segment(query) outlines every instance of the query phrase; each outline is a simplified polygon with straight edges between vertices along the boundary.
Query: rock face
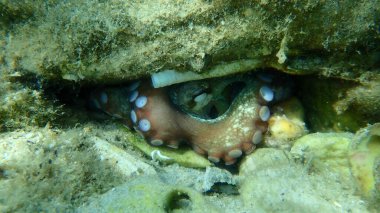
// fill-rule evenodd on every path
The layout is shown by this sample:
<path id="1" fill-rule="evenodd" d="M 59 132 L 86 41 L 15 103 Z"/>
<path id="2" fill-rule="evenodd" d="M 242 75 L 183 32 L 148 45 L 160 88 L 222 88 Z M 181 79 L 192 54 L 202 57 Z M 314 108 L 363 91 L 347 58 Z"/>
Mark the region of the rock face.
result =
<path id="1" fill-rule="evenodd" d="M 95 199 L 93 199 L 87 204 L 81 207 L 76 211 L 81 212 L 163 212 L 203 212 L 207 209 L 208 212 L 220 212 L 221 210 L 205 201 L 201 194 L 189 188 L 176 186 L 164 183 L 155 177 L 146 177 L 142 178 L 136 179 L 128 183 L 115 188 Z"/>
<path id="2" fill-rule="evenodd" d="M 313 170 L 317 171 L 326 170 L 326 169 L 342 174 L 342 177 L 349 178 L 351 177 L 349 165 L 348 155 L 349 149 L 350 144 L 354 134 L 348 133 L 314 133 L 302 137 L 297 140 L 294 144 L 291 150 L 291 153 L 296 160 L 306 163 L 309 163 Z"/>
<path id="3" fill-rule="evenodd" d="M 347 211 L 352 210 L 360 212 L 369 212 L 364 208 L 363 203 L 359 197 L 353 195 L 354 188 L 351 182 L 343 182 L 340 175 L 334 172 L 328 170 L 317 172 L 312 168 L 309 162 L 302 166 L 294 161 L 291 154 L 287 151 L 268 148 L 258 149 L 258 150 L 246 158 L 242 163 L 240 167 L 240 175 L 244 177 L 239 191 L 244 204 L 258 212 L 266 212 L 270 211 L 279 212 L 302 212 L 306 210 L 308 212 L 334 212 L 338 210 Z"/>
<path id="4" fill-rule="evenodd" d="M 357 132 L 351 144 L 349 154 L 349 160 L 350 162 L 352 175 L 356 178 L 359 188 L 364 196 L 373 203 L 377 205 L 377 208 L 379 208 L 380 191 L 380 123 L 375 123 L 377 124 L 367 126 L 367 127 L 362 129 Z"/>
<path id="5" fill-rule="evenodd" d="M 147 211 L 143 207 L 165 211 L 212 211 L 216 205 L 233 212 L 303 211 L 317 212 L 348 211 L 367 212 L 366 208 L 379 209 L 379 129 L 380 115 L 380 25 L 380 1 L 317 1 L 248 0 L 134 1 L 123 0 L 99 1 L 20 0 L 16 1 L 0 0 L 0 212 L 21 211 L 75 211 L 81 205 L 80 211 L 106 210 L 119 210 L 129 203 L 132 210 Z M 210 163 L 191 152 L 156 150 L 134 138 L 138 136 L 108 120 L 90 117 L 84 106 L 83 94 L 94 87 L 120 83 L 161 73 L 177 73 L 195 75 L 200 79 L 254 70 L 286 72 L 293 75 L 297 97 L 303 108 L 290 106 L 291 112 L 297 112 L 301 122 L 294 122 L 289 114 L 276 120 L 270 133 L 288 137 L 265 145 L 273 148 L 259 149 L 242 161 L 238 175 L 221 174 L 218 169 L 209 169 Z M 355 186 L 372 202 L 362 202 L 362 198 L 354 195 Z M 307 135 L 295 142 L 296 138 L 306 133 L 306 128 L 312 132 L 334 132 Z M 352 133 L 368 124 L 373 124 L 362 129 L 351 139 Z M 350 172 L 358 180 L 357 186 L 351 180 Z M 171 167 L 161 165 L 174 162 L 180 164 Z M 295 143 L 290 152 L 272 147 L 289 149 Z M 302 157 L 294 162 L 292 155 Z M 231 187 L 233 193 L 225 193 Z M 136 148 L 145 153 L 145 158 Z M 333 133 L 342 131 L 351 133 Z"/>
<path id="6" fill-rule="evenodd" d="M 33 211 L 40 209 L 47 211 L 59 208 L 61 212 L 74 208 L 68 203 L 63 204 L 62 199 L 76 199 L 96 192 L 104 192 L 117 185 L 136 176 L 156 174 L 154 168 L 133 152 L 122 149 L 114 138 L 119 136 L 119 143 L 127 133 L 116 130 L 100 129 L 93 125 L 87 125 L 67 130 L 61 130 L 45 128 L 32 128 L 10 132 L 0 133 L 0 212 Z M 112 144 L 106 141 L 113 141 Z M 81 195 L 78 195 L 79 190 Z"/>
<path id="7" fill-rule="evenodd" d="M 354 195 L 355 187 L 354 182 L 347 180 L 348 161 L 345 156 L 349 151 L 349 144 L 352 134 L 344 133 L 337 134 L 329 133 L 307 135 L 297 141 L 291 152 L 272 148 L 261 148 L 245 158 L 240 164 L 239 173 L 234 175 L 223 169 L 209 167 L 204 170 L 187 168 L 178 165 L 160 166 L 144 159 L 130 148 L 122 148 L 130 140 L 130 134 L 120 131 L 112 125 L 100 127 L 88 124 L 68 130 L 54 130 L 46 128 L 0 133 L 0 212 L 44 210 L 48 212 L 53 210 L 87 212 L 121 210 L 127 209 L 134 212 L 144 212 L 148 209 L 156 212 L 181 211 L 202 212 L 206 209 L 211 212 L 221 212 L 220 208 L 237 212 L 249 212 L 253 209 L 258 212 L 278 211 L 297 212 L 307 209 L 311 212 L 320 212 L 320 208 L 327 212 L 352 209 L 361 212 L 367 212 L 368 206 L 359 197 Z M 360 161 L 360 157 L 367 146 L 375 148 L 369 156 L 374 157 L 378 152 L 378 137 L 375 124 L 372 128 L 372 137 L 366 142 L 365 129 L 358 134 L 352 148 L 352 164 L 370 163 L 376 158 L 370 158 Z M 355 174 L 369 174 L 359 172 L 369 167 L 356 167 Z M 374 205 L 379 198 L 373 197 Z M 377 179 L 378 172 L 373 172 Z"/>
<path id="8" fill-rule="evenodd" d="M 331 131 L 349 131 L 354 132 L 364 127 L 368 124 L 372 124 L 380 121 L 380 105 L 378 100 L 380 99 L 380 76 L 374 76 L 369 80 L 360 80 L 361 82 L 346 81 L 334 78 L 317 78 L 310 76 L 301 79 L 303 80 L 298 84 L 301 102 L 305 108 L 306 119 L 311 130 L 316 131 L 330 132 Z"/>
<path id="9" fill-rule="evenodd" d="M 0 58 L 8 71 L 16 70 L 22 73 L 31 72 L 49 78 L 79 81 L 117 82 L 127 79 L 132 79 L 148 75 L 157 71 L 171 69 L 204 72 L 216 65 L 246 59 L 256 59 L 258 67 L 273 67 L 288 72 L 298 74 L 320 72 L 328 76 L 335 75 L 354 78 L 366 71 L 372 71 L 379 62 L 379 12 L 380 2 L 376 1 L 359 2 L 355 1 L 334 2 L 313 0 L 303 3 L 299 2 L 267 1 L 205 1 L 196 0 L 181 2 L 168 2 L 164 4 L 156 1 L 133 2 L 122 0 L 101 3 L 92 1 L 20 1 L 16 3 L 1 0 L 0 4 L 4 18 L 0 20 L 2 40 L 0 44 L 2 51 Z"/>
<path id="10" fill-rule="evenodd" d="M 0 10 L 2 17 L 0 21 L 0 78 L 2 82 L 12 82 L 12 89 L 0 85 L 1 100 L 5 100 L 6 93 L 16 97 L 30 95 L 28 105 L 34 105 L 47 110 L 39 111 L 34 108 L 22 109 L 23 101 L 12 104 L 2 101 L 0 110 L 1 120 L 0 129 L 11 129 L 28 126 L 24 124 L 44 126 L 47 122 L 47 118 L 58 119 L 61 113 L 59 107 L 37 96 L 43 90 L 56 94 L 63 85 L 73 89 L 75 83 L 92 85 L 122 83 L 129 80 L 145 77 L 161 71 L 175 70 L 180 72 L 185 71 L 202 75 L 251 71 L 258 68 L 269 68 L 293 74 L 309 74 L 316 73 L 328 77 L 336 77 L 357 82 L 358 86 L 338 94 L 350 96 L 334 100 L 326 108 L 316 111 L 305 105 L 306 112 L 311 111 L 317 119 L 325 114 L 325 110 L 335 104 L 335 112 L 331 112 L 329 118 L 343 117 L 342 126 L 337 128 L 332 123 L 329 127 L 319 125 L 327 120 L 315 121 L 306 117 L 311 123 L 312 130 L 323 131 L 332 129 L 356 131 L 367 122 L 378 122 L 379 118 L 378 87 L 380 57 L 379 56 L 379 15 L 380 1 L 364 1 L 324 2 L 313 0 L 306 3 L 275 1 L 210 1 L 193 0 L 179 3 L 170 1 L 163 3 L 152 1 L 132 2 L 125 0 L 117 0 L 112 2 L 39 0 L 35 1 L 22 0 L 17 2 L 0 0 Z M 345 114 L 347 110 L 356 111 L 361 109 L 361 116 Z M 15 87 L 13 82 L 22 82 L 22 86 Z M 12 114 L 7 113 L 8 106 L 12 108 Z M 309 105 L 316 105 L 305 98 Z M 319 91 L 320 86 L 316 85 L 314 90 Z M 17 113 L 22 115 L 19 119 L 15 118 Z M 302 90 L 307 91 L 308 83 Z"/>

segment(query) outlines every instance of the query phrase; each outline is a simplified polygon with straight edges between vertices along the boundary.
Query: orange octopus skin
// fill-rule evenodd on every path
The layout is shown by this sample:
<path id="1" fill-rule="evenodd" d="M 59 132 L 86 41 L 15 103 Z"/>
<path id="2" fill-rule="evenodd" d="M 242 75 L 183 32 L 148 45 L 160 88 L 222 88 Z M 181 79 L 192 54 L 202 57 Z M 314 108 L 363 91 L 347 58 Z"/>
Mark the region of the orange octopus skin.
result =
<path id="1" fill-rule="evenodd" d="M 117 90 L 105 90 L 94 95 L 92 99 L 95 103 L 96 107 L 111 115 L 123 119 L 127 124 L 132 126 L 143 135 L 145 139 L 155 146 L 165 145 L 169 147 L 176 148 L 183 142 L 190 144 L 196 152 L 202 155 L 207 156 L 210 161 L 217 163 L 223 160 L 227 166 L 233 164 L 243 155 L 250 153 L 255 149 L 255 145 L 261 141 L 267 129 L 267 121 L 269 117 L 269 108 L 266 106 L 267 102 L 260 93 L 263 83 L 257 83 L 253 86 L 243 89 L 233 102 L 229 108 L 223 115 L 213 119 L 202 119 L 183 112 L 174 107 L 165 88 L 160 88 L 156 89 L 151 87 L 149 82 L 138 83 L 132 85 L 129 89 Z"/>

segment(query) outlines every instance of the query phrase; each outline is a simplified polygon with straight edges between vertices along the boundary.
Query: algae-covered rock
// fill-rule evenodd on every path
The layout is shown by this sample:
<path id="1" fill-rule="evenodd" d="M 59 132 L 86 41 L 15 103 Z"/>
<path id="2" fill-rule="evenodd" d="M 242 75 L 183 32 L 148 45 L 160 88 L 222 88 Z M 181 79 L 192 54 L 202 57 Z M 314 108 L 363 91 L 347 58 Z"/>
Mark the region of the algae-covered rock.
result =
<path id="1" fill-rule="evenodd" d="M 245 159 L 240 166 L 240 175 L 244 177 L 239 191 L 245 207 L 249 208 L 254 212 L 344 212 L 348 211 L 359 212 L 369 212 L 360 197 L 354 196 L 354 186 L 352 182 L 341 182 L 340 175 L 332 171 L 310 172 L 308 166 L 293 162 L 290 152 L 282 150 L 278 150 L 271 148 L 263 149 L 256 151 Z"/>
<path id="2" fill-rule="evenodd" d="M 276 165 L 280 167 L 282 167 L 289 164 L 288 152 L 286 151 L 270 148 L 264 148 L 256 150 L 253 154 L 252 154 L 248 156 L 244 159 L 243 160 L 239 168 L 240 173 L 239 174 L 239 175 L 244 176 L 249 176 L 257 171 L 265 170 L 266 168 L 275 166 Z"/>
<path id="3" fill-rule="evenodd" d="M 371 123 L 380 122 L 380 75 L 376 75 L 378 76 L 373 76 L 368 79 L 361 81 L 360 84 L 348 90 L 345 95 L 341 98 L 334 105 L 335 111 L 339 114 L 343 114 L 348 111 L 357 116 L 365 122 Z M 357 112 L 353 113 L 352 112 Z"/>
<path id="4" fill-rule="evenodd" d="M 349 158 L 351 167 L 352 175 L 356 178 L 361 192 L 368 198 L 373 202 L 378 204 L 380 200 L 380 123 L 376 123 L 378 124 L 371 125 L 358 131 L 352 141 L 349 152 Z"/>
<path id="5" fill-rule="evenodd" d="M 0 27 L 7 27 L 7 25 L 9 25 L 20 22 L 24 20 L 30 19 L 32 17 L 38 14 L 41 14 L 41 12 L 44 12 L 43 8 L 50 4 L 56 3 L 59 1 L 55 0 L 20 0 L 16 1 L 4 0 L 0 0 L 0 12 L 2 15 L 0 19 Z"/>
<path id="6" fill-rule="evenodd" d="M 330 170 L 341 173 L 343 177 L 350 178 L 350 170 L 348 158 L 349 154 L 349 147 L 353 137 L 353 133 L 315 133 L 313 134 L 309 134 L 297 140 L 291 150 L 291 153 L 295 159 L 307 164 L 312 167 L 311 169 L 319 171 L 324 170 Z"/>
<path id="7" fill-rule="evenodd" d="M 231 194 L 223 191 L 225 189 L 231 189 L 236 190 L 238 183 L 238 177 L 237 177 L 228 171 L 224 169 L 212 166 L 208 167 L 203 170 L 190 168 L 181 166 L 177 164 L 172 164 L 166 166 L 162 168 L 164 172 L 161 171 L 158 175 L 164 182 L 176 185 L 182 185 L 189 186 L 195 190 L 202 193 L 211 193 L 216 192 L 226 194 Z"/>
<path id="8" fill-rule="evenodd" d="M 380 142 L 379 138 L 380 134 L 380 124 L 374 124 L 360 130 L 354 135 L 351 133 L 316 133 L 307 135 L 297 140 L 291 150 L 291 153 L 296 160 L 304 162 L 307 165 L 315 172 L 327 170 L 340 173 L 344 182 L 356 182 L 360 193 L 371 201 L 371 208 L 378 208 L 379 195 L 380 191 L 379 187 L 380 183 L 379 179 L 380 175 Z"/>
<path id="9" fill-rule="evenodd" d="M 157 1 L 130 1 L 126 0 L 104 1 L 38 1 L 34 4 L 25 0 L 18 4 L 11 1 L 0 1 L 4 18 L 6 35 L 3 39 L 1 56 L 4 60 L 7 70 L 16 70 L 22 73 L 32 72 L 50 79 L 76 81 L 118 82 L 143 76 L 162 70 L 185 70 L 197 72 L 205 72 L 215 66 L 241 60 L 256 60 L 251 69 L 259 67 L 273 67 L 287 72 L 299 74 L 318 72 L 328 75 L 347 76 L 354 78 L 364 72 L 371 71 L 379 61 L 378 54 L 379 41 L 378 36 L 379 11 L 372 9 L 380 7 L 379 1 L 345 1 L 338 3 L 330 1 L 285 2 L 280 0 L 272 1 L 204 1 L 197 0 L 187 1 L 168 1 L 164 3 Z M 17 17 L 22 17 L 22 21 L 13 21 Z"/>
<path id="10" fill-rule="evenodd" d="M 33 128 L 4 133 L 0 133 L 0 212 L 30 212 L 43 211 L 47 212 L 56 211 L 66 212 L 71 211 L 77 206 L 84 202 L 87 197 L 95 193 L 102 193 L 123 182 L 137 176 L 145 174 L 155 174 L 155 170 L 137 154 L 131 151 L 131 147 L 122 149 L 121 143 L 125 145 L 125 141 L 120 141 L 124 135 L 111 127 L 98 127 L 88 124 L 68 130 L 61 130 L 45 128 Z M 134 162 L 125 162 L 132 159 Z"/>
<path id="11" fill-rule="evenodd" d="M 150 174 L 152 175 L 156 173 L 153 167 L 143 162 L 136 157 L 125 152 L 125 150 L 119 148 L 98 137 L 91 137 L 90 139 L 94 144 L 94 148 L 98 153 L 102 161 L 105 161 L 112 166 L 118 172 L 124 176 L 127 177 L 135 176 L 141 174 Z"/>
<path id="12" fill-rule="evenodd" d="M 96 198 L 91 199 L 88 203 L 76 210 L 79 212 L 134 212 L 138 213 L 147 212 L 205 212 L 219 212 L 222 210 L 206 202 L 201 194 L 187 187 L 165 184 L 156 177 L 146 177 L 142 178 L 138 178 L 123 185 L 119 186 Z"/>
<path id="13" fill-rule="evenodd" d="M 343 132 L 347 131 L 354 132 L 370 123 L 380 122 L 380 102 L 378 101 L 380 97 L 380 85 L 379 76 L 376 75 L 360 82 L 346 81 L 338 79 L 333 79 L 309 77 L 303 78 L 299 81 L 300 94 L 302 103 L 305 108 L 306 117 L 306 121 L 312 131 L 320 131 L 324 132 L 335 131 L 339 131 Z"/>
<path id="14" fill-rule="evenodd" d="M 58 104 L 46 99 L 42 91 L 35 89 L 26 87 L 23 85 L 15 82 L 11 82 L 10 80 L 5 78 L 4 73 L 2 73 L 0 64 L 0 132 L 7 130 L 13 130 L 19 128 L 25 128 L 29 126 L 44 126 L 50 123 L 49 122 L 53 123 L 61 117 L 63 112 L 62 107 Z"/>

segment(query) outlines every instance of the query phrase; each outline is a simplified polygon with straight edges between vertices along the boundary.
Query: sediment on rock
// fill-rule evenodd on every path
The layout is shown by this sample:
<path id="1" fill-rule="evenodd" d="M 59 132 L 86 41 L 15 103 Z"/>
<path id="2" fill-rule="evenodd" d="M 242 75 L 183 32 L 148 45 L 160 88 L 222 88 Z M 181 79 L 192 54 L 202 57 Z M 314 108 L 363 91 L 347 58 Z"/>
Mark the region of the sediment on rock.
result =
<path id="1" fill-rule="evenodd" d="M 26 1 L 22 5 L 6 1 L 0 2 L 4 9 L 7 17 L 4 21 L 13 19 L 19 15 L 25 18 L 22 22 L 8 22 L 2 44 L 4 51 L 2 57 L 8 70 L 17 70 L 23 73 L 32 72 L 50 79 L 77 81 L 92 81 L 113 83 L 137 78 L 167 69 L 205 73 L 217 65 L 232 63 L 236 61 L 250 59 L 258 60 L 262 66 L 275 68 L 291 73 L 301 74 L 317 72 L 327 76 L 337 76 L 354 79 L 364 72 L 370 72 L 379 66 L 379 11 L 372 8 L 380 8 L 379 2 L 375 1 L 357 2 L 358 1 L 330 2 L 310 1 L 306 3 L 275 1 L 238 1 L 191 1 L 163 4 L 153 1 L 136 2 L 121 0 L 111 2 L 75 1 L 37 1 L 38 8 Z"/>

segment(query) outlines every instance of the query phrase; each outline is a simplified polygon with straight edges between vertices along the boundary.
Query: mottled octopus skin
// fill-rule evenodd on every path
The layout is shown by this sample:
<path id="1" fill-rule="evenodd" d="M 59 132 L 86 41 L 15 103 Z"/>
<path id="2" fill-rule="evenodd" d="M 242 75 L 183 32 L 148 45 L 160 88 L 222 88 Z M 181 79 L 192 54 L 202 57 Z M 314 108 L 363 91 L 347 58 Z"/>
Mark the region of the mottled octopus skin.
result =
<path id="1" fill-rule="evenodd" d="M 168 93 L 166 88 L 152 88 L 150 82 L 146 81 L 133 84 L 129 89 L 107 89 L 97 93 L 92 97 L 95 102 L 96 107 L 111 115 L 123 119 L 127 125 L 133 125 L 135 129 L 143 135 L 145 139 L 153 145 L 165 145 L 176 149 L 180 143 L 185 142 L 191 145 L 196 152 L 202 155 L 207 156 L 210 161 L 216 163 L 223 159 L 226 165 L 234 164 L 243 153 L 247 154 L 252 152 L 255 148 L 255 144 L 259 143 L 267 130 L 267 119 L 260 116 L 260 110 L 269 113 L 267 103 L 260 94 L 260 88 L 265 84 L 260 81 L 254 81 L 242 90 L 232 103 L 229 109 L 222 115 L 214 119 L 205 119 L 199 118 L 179 110 L 171 103 Z M 150 125 L 149 129 L 140 128 L 139 122 L 145 119 L 148 120 Z M 136 100 L 139 97 L 146 97 L 146 103 L 142 106 L 137 107 Z M 130 119 L 133 113 L 135 113 L 137 120 Z M 137 96 L 132 94 L 137 92 Z"/>

